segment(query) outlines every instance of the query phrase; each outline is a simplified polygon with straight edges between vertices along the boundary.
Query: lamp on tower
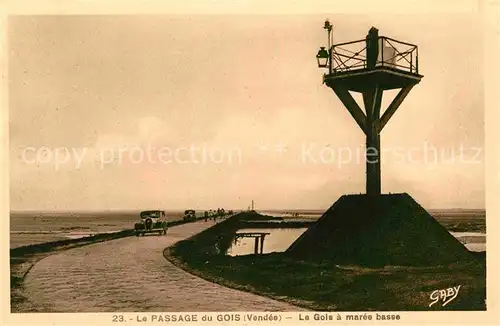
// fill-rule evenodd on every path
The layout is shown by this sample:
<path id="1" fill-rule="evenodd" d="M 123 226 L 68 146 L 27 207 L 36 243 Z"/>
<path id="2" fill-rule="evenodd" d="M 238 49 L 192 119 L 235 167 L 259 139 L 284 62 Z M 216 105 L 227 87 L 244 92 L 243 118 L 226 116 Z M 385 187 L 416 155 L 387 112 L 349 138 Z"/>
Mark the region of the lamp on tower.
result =
<path id="1" fill-rule="evenodd" d="M 316 56 L 318 63 L 318 67 L 322 68 L 326 68 L 328 67 L 329 59 L 329 52 L 324 48 L 326 47 L 321 47 Z"/>

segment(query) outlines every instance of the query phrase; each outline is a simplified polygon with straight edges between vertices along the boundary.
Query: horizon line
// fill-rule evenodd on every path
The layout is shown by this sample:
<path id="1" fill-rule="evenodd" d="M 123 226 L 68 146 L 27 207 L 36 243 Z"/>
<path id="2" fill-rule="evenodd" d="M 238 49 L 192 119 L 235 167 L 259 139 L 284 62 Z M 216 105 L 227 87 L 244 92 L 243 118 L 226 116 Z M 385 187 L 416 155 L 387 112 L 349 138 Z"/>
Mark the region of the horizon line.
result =
<path id="1" fill-rule="evenodd" d="M 155 208 L 148 208 L 144 209 L 134 208 L 108 208 L 106 209 L 10 209 L 9 212 L 27 212 L 50 213 L 60 213 L 83 212 L 104 212 L 108 211 L 113 212 L 139 212 L 149 210 L 155 210 Z M 325 211 L 329 209 L 329 208 L 264 208 L 258 209 L 254 208 L 255 211 L 277 211 L 281 212 L 292 211 Z M 440 210 L 445 211 L 443 210 L 478 211 L 486 211 L 486 208 L 467 208 L 453 207 L 451 208 L 424 208 L 427 210 L 439 211 Z M 173 211 L 184 211 L 188 209 L 182 208 L 178 208 L 166 209 L 156 208 L 156 210 Z M 191 208 L 196 211 L 200 211 L 217 210 L 210 208 L 208 209 L 204 208 Z M 224 208 L 225 211 L 231 210 L 236 211 L 247 211 L 247 209 Z"/>

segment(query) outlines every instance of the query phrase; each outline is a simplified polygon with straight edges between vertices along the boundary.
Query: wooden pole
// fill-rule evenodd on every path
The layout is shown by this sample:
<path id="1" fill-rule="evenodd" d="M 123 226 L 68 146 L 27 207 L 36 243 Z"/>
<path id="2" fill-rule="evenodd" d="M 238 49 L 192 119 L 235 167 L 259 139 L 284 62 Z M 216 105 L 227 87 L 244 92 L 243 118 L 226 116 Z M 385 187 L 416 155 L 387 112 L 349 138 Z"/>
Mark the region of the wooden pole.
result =
<path id="1" fill-rule="evenodd" d="M 380 135 L 378 127 L 383 90 L 378 85 L 373 88 L 363 92 L 363 99 L 366 115 L 366 128 L 365 132 L 366 136 L 366 188 L 367 195 L 372 195 L 376 196 L 381 194 L 381 174 L 380 151 Z"/>
<path id="2" fill-rule="evenodd" d="M 260 238 L 260 254 L 263 254 L 263 249 L 265 236 L 263 233 Z"/>
<path id="3" fill-rule="evenodd" d="M 260 252 L 258 250 L 259 248 L 258 249 L 259 245 L 259 241 L 258 237 L 255 237 L 255 241 L 254 252 L 256 255 Z"/>

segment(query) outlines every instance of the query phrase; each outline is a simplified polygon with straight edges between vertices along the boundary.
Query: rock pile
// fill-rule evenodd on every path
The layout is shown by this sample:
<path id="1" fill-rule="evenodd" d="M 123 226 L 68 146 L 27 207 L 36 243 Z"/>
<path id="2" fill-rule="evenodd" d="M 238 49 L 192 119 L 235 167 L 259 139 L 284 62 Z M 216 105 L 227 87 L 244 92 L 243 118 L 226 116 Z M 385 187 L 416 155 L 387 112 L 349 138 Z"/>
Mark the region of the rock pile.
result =
<path id="1" fill-rule="evenodd" d="M 427 266 L 447 264 L 473 259 L 473 255 L 435 219 L 409 195 L 405 193 L 369 197 L 365 195 L 344 195 L 327 210 L 317 222 L 310 227 L 287 249 L 286 254 L 295 259 L 306 260 L 332 260 L 341 264 L 350 264 L 370 266 L 398 265 L 405 266 Z"/>

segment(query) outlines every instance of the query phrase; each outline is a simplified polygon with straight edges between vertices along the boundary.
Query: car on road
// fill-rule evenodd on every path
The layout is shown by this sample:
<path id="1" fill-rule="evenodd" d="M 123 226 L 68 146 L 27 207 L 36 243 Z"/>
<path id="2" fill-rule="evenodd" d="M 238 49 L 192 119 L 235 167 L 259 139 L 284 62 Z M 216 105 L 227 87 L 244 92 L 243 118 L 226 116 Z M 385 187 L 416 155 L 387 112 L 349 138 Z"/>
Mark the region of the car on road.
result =
<path id="1" fill-rule="evenodd" d="M 196 219 L 196 214 L 195 210 L 190 209 L 185 211 L 183 219 L 185 220 L 183 221 L 195 221 Z"/>
<path id="2" fill-rule="evenodd" d="M 155 210 L 151 210 L 147 211 L 141 211 L 140 216 L 141 221 L 135 224 L 134 228 L 136 236 L 144 235 L 147 233 L 156 233 L 156 232 L 160 235 L 166 235 L 168 227 L 167 222 L 165 216 L 165 211 Z"/>

